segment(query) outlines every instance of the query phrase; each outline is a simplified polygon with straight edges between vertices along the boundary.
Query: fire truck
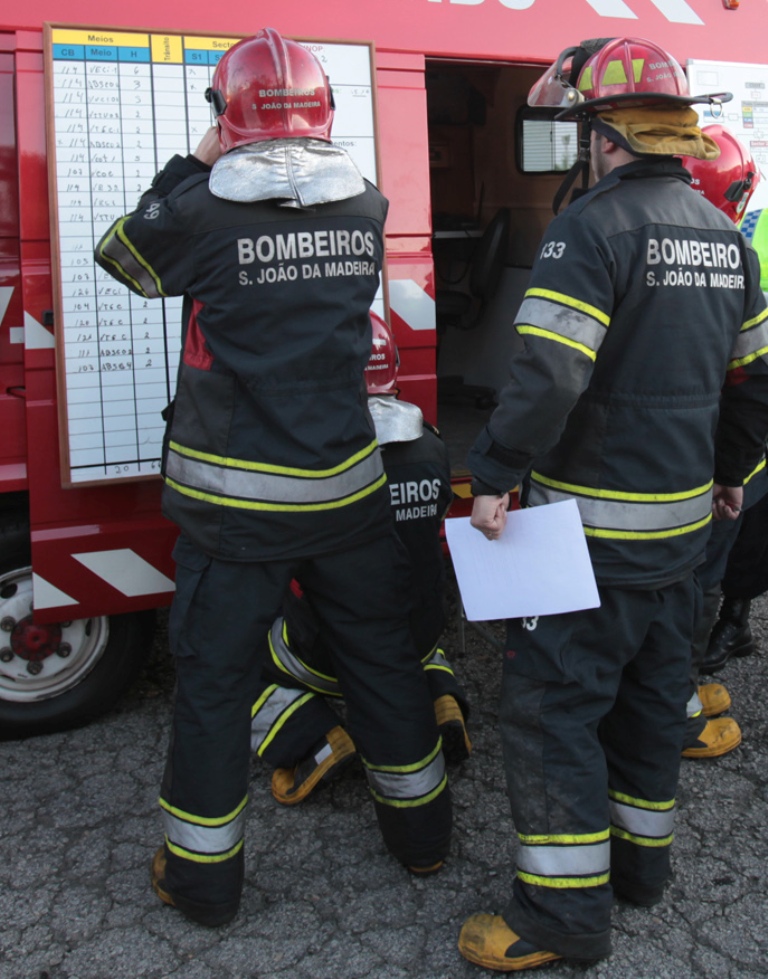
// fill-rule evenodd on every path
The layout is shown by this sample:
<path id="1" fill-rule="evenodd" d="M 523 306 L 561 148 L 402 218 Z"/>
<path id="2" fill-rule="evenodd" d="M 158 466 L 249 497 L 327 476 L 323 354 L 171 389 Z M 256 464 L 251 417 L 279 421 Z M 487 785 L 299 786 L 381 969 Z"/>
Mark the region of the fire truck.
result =
<path id="1" fill-rule="evenodd" d="M 718 92 L 717 63 L 762 66 L 767 0 L 522 0 L 404 0 L 309 3 L 304 0 L 264 0 L 256 7 L 200 7 L 194 0 L 138 1 L 109 12 L 95 0 L 28 0 L 5 6 L 0 21 L 0 461 L 0 737 L 25 737 L 83 724 L 113 706 L 136 678 L 150 647 L 156 610 L 171 603 L 174 571 L 171 554 L 177 530 L 160 515 L 160 474 L 78 483 L 65 479 L 63 463 L 65 422 L 55 297 L 62 270 L 52 233 L 51 135 L 45 36 L 52 23 L 90 31 L 98 44 L 114 32 L 178 32 L 236 39 L 267 25 L 297 39 L 365 43 L 372 53 L 379 184 L 390 201 L 384 295 L 401 356 L 400 396 L 418 404 L 449 444 L 459 513 L 470 497 L 464 461 L 467 448 L 488 417 L 516 340 L 508 326 L 524 291 L 537 243 L 552 214 L 551 202 L 576 149 L 575 124 L 554 123 L 526 105 L 532 83 L 563 49 L 592 37 L 637 36 L 655 40 L 688 67 L 692 89 Z M 722 120 L 752 125 L 754 157 L 768 159 L 768 92 L 757 69 L 748 99 Z M 690 77 L 696 63 L 714 64 L 704 85 Z M 125 201 L 124 213 L 134 207 L 139 194 Z"/>

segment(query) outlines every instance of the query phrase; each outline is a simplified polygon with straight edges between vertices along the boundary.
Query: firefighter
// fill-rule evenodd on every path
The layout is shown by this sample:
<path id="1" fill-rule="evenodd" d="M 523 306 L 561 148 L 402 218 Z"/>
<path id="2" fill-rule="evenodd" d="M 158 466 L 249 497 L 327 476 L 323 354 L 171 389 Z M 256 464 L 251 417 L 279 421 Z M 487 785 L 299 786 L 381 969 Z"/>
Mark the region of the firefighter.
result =
<path id="1" fill-rule="evenodd" d="M 731 717 L 719 717 L 731 706 L 731 698 L 726 688 L 718 683 L 699 684 L 699 672 L 708 672 L 704 665 L 710 643 L 710 638 L 720 604 L 721 584 L 729 554 L 736 540 L 745 515 L 768 491 L 765 455 L 745 482 L 743 510 L 733 521 L 714 522 L 707 546 L 705 562 L 696 572 L 703 591 L 702 613 L 696 623 L 692 648 L 690 696 L 687 706 L 687 723 L 683 746 L 683 757 L 706 758 L 719 757 L 733 750 L 741 743 L 742 735 L 738 723 Z M 748 150 L 727 128 L 719 124 L 712 124 L 701 129 L 719 146 L 720 154 L 716 160 L 706 161 L 684 157 L 682 161 L 692 178 L 692 187 L 724 213 L 738 226 L 744 216 L 749 201 L 760 181 L 760 171 Z"/>
<path id="2" fill-rule="evenodd" d="M 453 764 L 467 759 L 472 748 L 464 726 L 469 704 L 438 642 L 445 626 L 445 564 L 440 538 L 441 523 L 453 497 L 446 446 L 435 430 L 424 421 L 420 408 L 397 398 L 398 353 L 392 332 L 385 321 L 372 312 L 372 348 L 365 374 L 368 398 L 390 490 L 390 502 L 397 532 L 408 553 L 412 570 L 410 626 L 416 647 L 422 660 L 447 761 Z M 355 746 L 326 697 L 338 699 L 341 695 L 334 665 L 334 651 L 297 582 L 287 594 L 284 610 L 271 629 L 269 640 L 270 657 L 253 711 L 251 748 L 275 770 L 270 784 L 276 801 L 288 805 L 301 802 L 317 787 L 337 776 L 355 756 Z"/>
<path id="3" fill-rule="evenodd" d="M 728 96 L 691 96 L 683 71 L 671 55 L 647 39 L 621 38 L 582 44 L 565 52 L 529 93 L 529 104 L 559 106 L 557 117 L 582 121 L 581 148 L 595 180 L 551 222 L 542 240 L 515 324 L 525 347 L 510 363 L 511 377 L 488 424 L 469 451 L 474 493 L 472 524 L 493 541 L 504 528 L 510 489 L 529 473 L 528 505 L 577 500 L 602 602 L 597 609 L 508 622 L 499 722 L 509 796 L 519 843 L 511 898 L 502 914 L 475 914 L 463 926 L 458 948 L 469 961 L 500 971 L 516 971 L 561 958 L 593 960 L 609 954 L 612 897 L 645 907 L 660 902 L 669 876 L 676 790 L 683 742 L 693 626 L 701 599 L 693 571 L 704 556 L 712 516 L 726 517 L 742 506 L 742 482 L 760 460 L 768 423 L 768 311 L 759 283 L 758 258 L 730 219 L 689 188 L 690 176 L 675 155 L 716 159 L 718 146 L 699 129 L 694 103 L 718 103 Z M 736 372 L 741 384 L 722 384 Z"/>
<path id="4" fill-rule="evenodd" d="M 720 589 L 722 596 L 717 618 L 699 666 L 702 673 L 715 673 L 722 669 L 731 658 L 749 655 L 756 649 L 749 621 L 751 601 L 768 591 L 768 494 L 765 494 L 752 506 L 744 512 L 738 533 L 729 553 Z M 758 253 L 761 269 L 761 288 L 768 294 L 768 211 L 763 209 L 747 212 L 741 220 L 740 229 Z"/>
<path id="5" fill-rule="evenodd" d="M 250 715 L 265 658 L 266 638 L 290 581 L 298 576 L 334 645 L 339 682 L 347 704 L 349 729 L 362 759 L 384 841 L 397 860 L 417 874 L 439 869 L 448 849 L 451 821 L 450 798 L 432 701 L 407 625 L 407 557 L 393 531 L 384 469 L 365 399 L 364 372 L 371 346 L 369 308 L 379 285 L 387 201 L 360 173 L 346 152 L 332 143 L 333 96 L 319 60 L 302 46 L 268 27 L 232 46 L 218 62 L 207 95 L 217 119 L 192 156 L 171 158 L 133 212 L 115 223 L 96 248 L 98 264 L 141 296 L 185 295 L 183 347 L 163 466 L 163 511 L 182 530 L 174 554 L 178 573 L 168 632 L 177 672 L 173 726 L 160 803 L 166 840 L 152 862 L 152 884 L 159 898 L 201 925 L 218 926 L 234 918 L 241 897 L 250 752 Z"/>

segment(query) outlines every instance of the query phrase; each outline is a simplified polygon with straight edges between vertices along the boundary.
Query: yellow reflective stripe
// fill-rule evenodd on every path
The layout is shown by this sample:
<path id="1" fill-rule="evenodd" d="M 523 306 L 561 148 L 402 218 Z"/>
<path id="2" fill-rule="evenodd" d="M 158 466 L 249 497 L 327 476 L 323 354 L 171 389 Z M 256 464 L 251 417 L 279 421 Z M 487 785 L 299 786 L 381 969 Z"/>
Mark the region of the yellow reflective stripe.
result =
<path id="1" fill-rule="evenodd" d="M 228 468 L 313 479 L 322 479 L 339 474 L 354 467 L 358 463 L 372 454 L 379 445 L 375 438 L 372 442 L 340 464 L 325 470 L 312 470 L 261 463 L 221 456 L 192 449 L 181 445 L 174 441 L 169 441 L 169 448 L 186 457 L 208 462 Z"/>
<path id="2" fill-rule="evenodd" d="M 247 794 L 233 811 L 226 815 L 219 817 L 204 817 L 191 814 L 172 806 L 161 797 L 158 800 L 160 806 L 169 813 L 175 817 L 191 824 L 207 827 L 216 827 L 221 826 L 235 819 L 242 811 L 247 804 L 248 798 Z"/>
<path id="3" fill-rule="evenodd" d="M 764 310 L 755 317 L 749 320 L 745 321 L 741 328 L 741 333 L 759 324 L 768 318 L 768 306 Z"/>
<path id="4" fill-rule="evenodd" d="M 609 85 L 626 84 L 628 81 L 624 62 L 618 59 L 614 59 L 607 63 L 603 74 L 602 81 L 602 85 Z"/>
<path id="5" fill-rule="evenodd" d="M 673 809 L 675 805 L 675 799 L 656 802 L 632 797 L 626 794 L 618 792 L 613 790 L 609 790 L 609 798 L 619 802 L 622 802 L 637 808 L 646 809 L 650 811 L 667 811 Z"/>
<path id="6" fill-rule="evenodd" d="M 445 656 L 444 651 L 435 644 L 429 652 L 425 656 L 421 658 L 422 665 L 426 668 L 427 664 L 433 659 L 437 660 L 438 659 Z"/>
<path id="7" fill-rule="evenodd" d="M 186 850 L 178 845 L 172 843 L 166 835 L 165 840 L 167 848 L 174 854 L 179 857 L 195 863 L 206 864 L 211 864 L 223 862 L 234 857 L 242 848 L 245 842 L 241 839 L 234 847 L 223 853 L 212 855 L 202 854 Z"/>
<path id="8" fill-rule="evenodd" d="M 610 877 L 610 873 L 589 877 L 553 878 L 534 875 L 518 870 L 516 876 L 523 882 L 539 886 L 560 889 L 593 887 L 608 883 Z"/>
<path id="9" fill-rule="evenodd" d="M 767 331 L 768 307 L 758 315 L 743 324 L 733 352 L 743 355 L 736 357 L 728 363 L 727 369 L 731 370 L 748 364 L 768 353 L 768 345 L 765 341 Z M 756 349 L 743 352 L 745 346 L 754 346 L 758 345 Z M 754 336 L 749 336 L 750 331 Z"/>
<path id="10" fill-rule="evenodd" d="M 755 476 L 762 470 L 766 467 L 766 459 L 767 458 L 763 457 L 759 464 L 753 470 L 746 478 L 744 481 L 744 486 Z"/>
<path id="11" fill-rule="evenodd" d="M 389 806 L 393 808 L 415 808 L 427 804 L 435 799 L 447 786 L 447 775 L 444 775 L 442 781 L 438 784 L 436 788 L 427 794 L 416 799 L 405 800 L 382 796 L 376 792 L 369 785 L 369 790 L 374 799 L 381 804 Z"/>
<path id="12" fill-rule="evenodd" d="M 271 728 L 270 733 L 266 736 L 257 750 L 257 754 L 261 757 L 265 750 L 274 739 L 283 726 L 287 721 L 300 707 L 313 698 L 314 694 L 310 693 L 306 693 L 293 702 L 291 706 L 281 711 L 277 723 Z"/>
<path id="13" fill-rule="evenodd" d="M 239 509 L 275 512 L 300 512 L 333 510 L 349 505 L 373 493 L 386 483 L 388 477 L 384 474 L 372 484 L 355 493 L 338 500 L 323 503 L 305 504 L 283 504 L 267 503 L 231 498 L 196 490 L 178 483 L 169 477 L 165 476 L 165 483 L 178 492 L 183 495 L 206 502 Z"/>
<path id="14" fill-rule="evenodd" d="M 768 346 L 764 346 L 756 351 L 743 357 L 733 360 L 728 363 L 727 370 L 732 370 L 739 367 L 747 365 L 768 354 Z"/>
<path id="15" fill-rule="evenodd" d="M 583 69 L 578 84 L 579 91 L 585 91 L 592 88 L 592 79 L 593 69 L 590 64 Z"/>
<path id="16" fill-rule="evenodd" d="M 537 482 L 563 491 L 597 499 L 623 500 L 647 503 L 678 501 L 695 498 L 712 489 L 713 480 L 689 490 L 670 493 L 635 493 L 595 488 L 554 480 L 534 471 L 531 475 Z"/>
<path id="17" fill-rule="evenodd" d="M 526 291 L 524 298 L 534 297 L 545 298 L 561 304 L 578 310 L 595 319 L 607 327 L 610 325 L 610 316 L 597 308 L 591 305 L 564 294 L 550 290 L 538 288 L 533 288 Z"/>
<path id="18" fill-rule="evenodd" d="M 420 761 L 412 764 L 401 766 L 374 765 L 361 756 L 361 760 L 367 769 L 372 772 L 377 772 L 399 774 L 406 774 L 413 773 L 425 768 L 435 760 L 441 750 L 442 746 L 442 739 L 438 737 L 438 741 L 433 751 Z"/>
<path id="19" fill-rule="evenodd" d="M 666 837 L 660 838 L 640 837 L 623 830 L 621 830 L 616 827 L 612 827 L 611 831 L 612 835 L 631 842 L 636 845 L 649 848 L 657 848 L 670 846 L 674 838 L 674 834 L 670 834 Z"/>
<path id="20" fill-rule="evenodd" d="M 114 227 L 113 231 L 100 250 L 100 255 L 112 264 L 128 279 L 135 284 L 141 294 L 150 298 L 155 298 L 150 293 L 135 277 L 130 275 L 118 258 L 111 256 L 104 251 L 107 247 L 116 241 L 126 249 L 142 270 L 148 274 L 154 283 L 158 296 L 163 298 L 166 294 L 162 288 L 160 278 L 151 266 L 140 254 L 125 234 L 124 226 L 130 215 L 119 220 Z"/>
<path id="21" fill-rule="evenodd" d="M 693 532 L 711 522 L 712 517 L 710 513 L 706 518 L 690 524 L 669 530 L 659 531 L 619 531 L 590 528 L 585 526 L 583 528 L 585 536 L 597 538 L 635 540 L 648 540 L 670 538 Z"/>
<path id="22" fill-rule="evenodd" d="M 518 833 L 518 837 L 521 843 L 528 845 L 572 844 L 587 844 L 604 841 L 609 838 L 609 829 L 588 834 L 557 834 L 527 835 Z"/>
<path id="23" fill-rule="evenodd" d="M 422 659 L 422 665 L 425 670 L 440 670 L 452 676 L 456 675 L 450 665 L 446 660 L 444 650 L 434 646 L 433 650 Z"/>
<path id="24" fill-rule="evenodd" d="M 143 286 L 132 276 L 126 270 L 116 259 L 105 253 L 104 248 L 110 243 L 111 235 L 99 249 L 99 254 L 104 261 L 115 268 L 122 278 L 130 282 L 138 293 L 146 298 L 150 298 L 147 294 Z M 125 219 L 123 217 L 121 224 Z"/>
<path id="25" fill-rule="evenodd" d="M 261 709 L 266 701 L 278 687 L 276 684 L 271 684 L 261 695 L 254 704 L 251 711 L 251 718 L 253 718 L 257 712 Z"/>
<path id="26" fill-rule="evenodd" d="M 541 328 L 528 325 L 527 326 L 517 325 L 516 329 L 519 334 L 526 334 L 535 335 L 559 343 L 577 350 L 583 353 L 592 361 L 596 361 L 596 353 L 585 345 L 556 333 Z"/>
<path id="27" fill-rule="evenodd" d="M 340 697 L 337 678 L 320 672 L 311 668 L 292 651 L 288 640 L 286 624 L 284 618 L 281 635 L 284 646 L 284 651 L 279 650 L 273 639 L 273 629 L 268 634 L 268 644 L 274 665 L 283 673 L 314 691 L 324 695 Z M 314 678 L 326 682 L 321 686 L 315 685 L 310 681 Z M 286 663 L 281 657 L 285 655 Z"/>

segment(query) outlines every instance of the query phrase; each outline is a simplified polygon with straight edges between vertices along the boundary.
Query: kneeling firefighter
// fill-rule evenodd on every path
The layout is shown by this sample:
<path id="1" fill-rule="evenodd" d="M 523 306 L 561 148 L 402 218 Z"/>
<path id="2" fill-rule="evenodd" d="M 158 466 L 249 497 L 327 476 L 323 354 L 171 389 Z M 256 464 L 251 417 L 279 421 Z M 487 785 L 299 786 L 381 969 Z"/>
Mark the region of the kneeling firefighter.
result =
<path id="1" fill-rule="evenodd" d="M 447 762 L 456 763 L 468 758 L 471 746 L 464 723 L 469 711 L 467 700 L 438 642 L 445 626 L 445 564 L 440 538 L 441 523 L 453 498 L 446 445 L 435 430 L 425 422 L 418 406 L 399 400 L 396 389 L 399 358 L 390 327 L 376 313 L 371 313 L 373 339 L 371 357 L 365 372 L 368 400 L 388 479 L 395 529 L 410 558 L 411 630 L 427 679 Z M 286 597 L 283 615 L 274 622 L 269 639 L 270 657 L 254 707 L 251 738 L 253 750 L 274 769 L 271 792 L 280 803 L 290 805 L 304 800 L 316 787 L 338 775 L 355 754 L 355 746 L 326 697 L 339 699 L 342 695 L 336 673 L 334 649 L 313 609 L 311 597 L 301 594 L 300 582 L 295 582 Z M 378 569 L 369 571 L 374 579 Z"/>

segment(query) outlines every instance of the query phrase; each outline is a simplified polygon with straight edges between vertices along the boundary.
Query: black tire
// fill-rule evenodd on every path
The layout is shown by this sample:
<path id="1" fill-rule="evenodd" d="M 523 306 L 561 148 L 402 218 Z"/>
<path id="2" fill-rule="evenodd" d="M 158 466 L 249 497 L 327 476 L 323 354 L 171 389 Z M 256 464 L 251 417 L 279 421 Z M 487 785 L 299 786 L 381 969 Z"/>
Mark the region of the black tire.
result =
<path id="1" fill-rule="evenodd" d="M 60 731 L 84 725 L 111 709 L 137 678 L 151 650 L 155 624 L 155 610 L 76 620 L 56 624 L 51 634 L 55 636 L 57 627 L 60 631 L 58 650 L 70 648 L 64 657 L 55 651 L 31 664 L 37 672 L 30 672 L 28 660 L 13 653 L 14 629 L 29 621 L 32 593 L 31 553 L 28 520 L 23 513 L 0 514 L 0 621 L 3 625 L 0 635 L 0 741 Z"/>

